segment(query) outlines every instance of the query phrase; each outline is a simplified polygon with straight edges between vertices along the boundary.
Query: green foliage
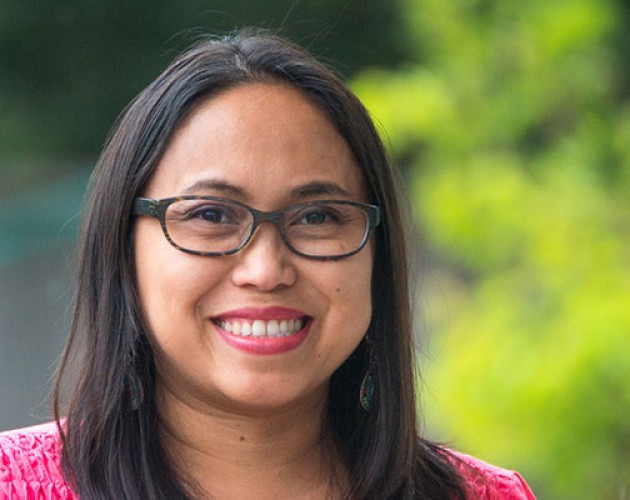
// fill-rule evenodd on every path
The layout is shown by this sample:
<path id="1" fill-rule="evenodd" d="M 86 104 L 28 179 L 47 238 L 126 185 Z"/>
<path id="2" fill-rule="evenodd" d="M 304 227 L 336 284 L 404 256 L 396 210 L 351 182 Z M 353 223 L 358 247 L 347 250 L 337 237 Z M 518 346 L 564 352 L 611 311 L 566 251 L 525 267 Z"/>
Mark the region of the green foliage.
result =
<path id="1" fill-rule="evenodd" d="M 627 30 L 628 7 L 612 0 L 573 0 L 514 2 L 507 0 L 406 0 L 406 15 L 419 62 L 391 71 L 368 69 L 355 80 L 354 87 L 386 131 L 393 151 L 410 171 L 418 218 L 435 268 L 423 288 L 433 331 L 431 362 L 424 374 L 429 394 L 424 396 L 431 432 L 489 460 L 521 470 L 543 498 L 572 499 L 620 498 L 630 486 L 630 338 L 630 105 L 627 99 L 628 75 L 621 63 L 627 55 L 621 34 Z"/>

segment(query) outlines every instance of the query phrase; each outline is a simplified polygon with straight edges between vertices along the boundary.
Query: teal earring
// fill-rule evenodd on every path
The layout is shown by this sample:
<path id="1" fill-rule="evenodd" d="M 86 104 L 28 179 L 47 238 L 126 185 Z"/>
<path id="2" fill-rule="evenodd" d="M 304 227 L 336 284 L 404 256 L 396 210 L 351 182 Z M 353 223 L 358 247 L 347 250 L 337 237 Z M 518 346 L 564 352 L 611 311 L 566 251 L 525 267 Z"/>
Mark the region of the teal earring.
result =
<path id="1" fill-rule="evenodd" d="M 372 406 L 375 392 L 375 377 L 372 372 L 371 367 L 366 374 L 362 382 L 360 389 L 360 403 L 362 407 L 365 411 L 370 411 Z"/>
<path id="2" fill-rule="evenodd" d="M 137 411 L 142 405 L 144 398 L 144 392 L 142 384 L 134 368 L 130 367 L 126 382 L 127 387 L 128 407 L 130 411 Z"/>
<path id="3" fill-rule="evenodd" d="M 375 395 L 376 387 L 376 377 L 374 373 L 374 359 L 373 348 L 367 336 L 365 337 L 367 348 L 369 351 L 369 366 L 360 387 L 359 399 L 361 406 L 365 411 L 369 411 L 372 407 Z"/>

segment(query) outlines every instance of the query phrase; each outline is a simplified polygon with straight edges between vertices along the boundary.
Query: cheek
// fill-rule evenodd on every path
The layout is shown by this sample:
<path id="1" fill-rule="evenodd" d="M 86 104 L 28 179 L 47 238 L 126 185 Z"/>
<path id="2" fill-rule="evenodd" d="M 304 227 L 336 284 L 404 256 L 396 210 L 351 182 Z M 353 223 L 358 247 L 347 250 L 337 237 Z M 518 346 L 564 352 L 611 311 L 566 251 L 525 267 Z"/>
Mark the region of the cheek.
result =
<path id="1" fill-rule="evenodd" d="M 357 272 L 346 275 L 345 278 L 338 282 L 333 295 L 333 300 L 337 301 L 342 304 L 347 308 L 355 309 L 359 311 L 371 310 L 371 274 L 358 268 Z"/>
<path id="2" fill-rule="evenodd" d="M 195 320 L 200 306 L 200 300 L 220 278 L 221 270 L 219 265 L 202 260 L 203 258 L 186 254 L 174 248 L 166 241 L 160 229 L 139 223 L 134 234 L 136 277 L 138 291 L 145 325 L 155 334 L 162 330 L 171 330 L 174 323 Z"/>
<path id="3" fill-rule="evenodd" d="M 372 261 L 371 252 L 364 252 L 345 262 L 341 260 L 338 264 L 344 267 L 336 273 L 332 273 L 328 277 L 330 289 L 329 296 L 331 311 L 336 320 L 347 326 L 345 330 L 352 333 L 352 337 L 362 337 L 369 325 L 372 314 L 371 284 L 372 272 Z"/>

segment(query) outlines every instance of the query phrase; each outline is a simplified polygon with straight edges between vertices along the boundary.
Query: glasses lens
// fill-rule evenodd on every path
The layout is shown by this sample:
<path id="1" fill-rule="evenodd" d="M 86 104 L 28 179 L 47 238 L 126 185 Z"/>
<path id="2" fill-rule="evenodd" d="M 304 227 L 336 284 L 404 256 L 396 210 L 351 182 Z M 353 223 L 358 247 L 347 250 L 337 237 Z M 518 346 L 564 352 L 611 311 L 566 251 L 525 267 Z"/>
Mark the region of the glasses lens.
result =
<path id="1" fill-rule="evenodd" d="M 180 247 L 195 252 L 222 253 L 237 249 L 246 238 L 253 222 L 252 216 L 248 210 L 239 204 L 227 201 L 199 199 L 177 201 L 169 205 L 165 217 L 167 231 L 172 241 Z"/>
<path id="2" fill-rule="evenodd" d="M 283 223 L 287 240 L 298 252 L 311 256 L 333 257 L 352 253 L 359 249 L 365 242 L 368 230 L 368 217 L 365 211 L 360 207 L 355 205 L 336 202 L 327 202 L 323 203 L 314 203 L 288 208 Z"/>

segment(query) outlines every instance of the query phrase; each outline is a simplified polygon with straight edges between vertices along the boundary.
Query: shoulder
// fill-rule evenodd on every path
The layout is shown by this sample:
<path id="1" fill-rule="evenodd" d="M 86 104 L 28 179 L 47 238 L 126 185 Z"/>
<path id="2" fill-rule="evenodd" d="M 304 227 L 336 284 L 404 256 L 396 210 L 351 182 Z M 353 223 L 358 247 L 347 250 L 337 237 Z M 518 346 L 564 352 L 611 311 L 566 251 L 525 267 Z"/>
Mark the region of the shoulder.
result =
<path id="1" fill-rule="evenodd" d="M 71 499 L 75 498 L 64 478 L 60 464 L 61 444 L 55 421 L 41 425 L 0 433 L 0 499 L 24 499 L 28 498 Z"/>
<path id="2" fill-rule="evenodd" d="M 535 500 L 535 496 L 527 484 L 517 472 L 500 468 L 468 455 L 449 450 L 451 461 L 461 475 L 468 493 L 473 498 L 487 500 Z"/>

